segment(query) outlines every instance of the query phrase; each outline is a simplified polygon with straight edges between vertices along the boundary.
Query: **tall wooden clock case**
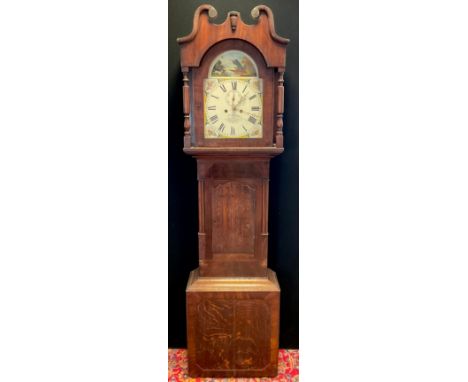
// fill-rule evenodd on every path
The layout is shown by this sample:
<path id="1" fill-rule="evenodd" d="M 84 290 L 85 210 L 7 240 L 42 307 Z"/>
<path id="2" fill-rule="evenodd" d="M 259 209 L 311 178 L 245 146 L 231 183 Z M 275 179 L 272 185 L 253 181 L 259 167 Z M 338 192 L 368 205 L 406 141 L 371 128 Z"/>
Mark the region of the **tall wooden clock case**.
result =
<path id="1" fill-rule="evenodd" d="M 195 10 L 192 33 L 177 40 L 180 45 L 183 80 L 184 152 L 196 158 L 198 171 L 199 229 L 199 268 L 191 272 L 186 290 L 189 374 L 194 377 L 252 377 L 273 376 L 277 375 L 280 288 L 275 273 L 267 268 L 269 165 L 271 158 L 283 152 L 283 79 L 288 39 L 279 36 L 275 31 L 273 13 L 266 5 L 254 7 L 250 15 L 257 21 L 250 25 L 244 23 L 238 12 L 230 11 L 223 24 L 213 24 L 209 19 L 218 16 L 215 8 L 209 5 L 201 5 Z"/>

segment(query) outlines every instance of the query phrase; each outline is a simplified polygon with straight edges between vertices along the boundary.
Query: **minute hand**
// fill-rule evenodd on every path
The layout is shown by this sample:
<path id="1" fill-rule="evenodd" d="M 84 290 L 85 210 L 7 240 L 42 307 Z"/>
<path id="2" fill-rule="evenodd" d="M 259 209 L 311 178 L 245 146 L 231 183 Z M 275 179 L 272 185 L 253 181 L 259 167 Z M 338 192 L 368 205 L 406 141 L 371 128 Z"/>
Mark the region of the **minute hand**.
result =
<path id="1" fill-rule="evenodd" d="M 247 96 L 242 96 L 240 100 L 234 105 L 233 104 L 233 108 L 236 108 L 245 101 L 246 97 Z"/>

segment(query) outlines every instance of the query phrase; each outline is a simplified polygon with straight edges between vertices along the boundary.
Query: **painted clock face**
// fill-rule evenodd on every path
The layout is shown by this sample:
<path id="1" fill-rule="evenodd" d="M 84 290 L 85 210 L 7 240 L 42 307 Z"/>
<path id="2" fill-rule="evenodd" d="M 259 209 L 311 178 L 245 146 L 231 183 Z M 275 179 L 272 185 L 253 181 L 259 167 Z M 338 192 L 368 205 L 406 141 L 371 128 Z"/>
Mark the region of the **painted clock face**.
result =
<path id="1" fill-rule="evenodd" d="M 208 78 L 204 80 L 204 136 L 211 139 L 246 138 L 262 138 L 263 132 L 263 82 L 258 76 L 258 70 L 252 58 L 240 50 L 231 50 L 224 52 L 214 59 L 210 67 Z"/>

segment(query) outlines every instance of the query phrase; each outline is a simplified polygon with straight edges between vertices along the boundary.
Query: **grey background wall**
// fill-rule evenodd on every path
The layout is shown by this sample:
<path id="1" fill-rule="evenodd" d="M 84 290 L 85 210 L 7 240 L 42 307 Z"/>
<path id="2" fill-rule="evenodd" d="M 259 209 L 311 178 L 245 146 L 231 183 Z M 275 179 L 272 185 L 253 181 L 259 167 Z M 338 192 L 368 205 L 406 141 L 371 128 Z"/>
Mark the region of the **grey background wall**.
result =
<path id="1" fill-rule="evenodd" d="M 209 3 L 217 9 L 218 15 L 214 22 L 219 23 L 225 20 L 228 11 L 235 10 L 240 12 L 243 20 L 248 23 L 254 23 L 250 16 L 251 9 L 258 4 L 265 4 L 273 10 L 277 33 L 290 39 L 287 52 L 287 64 L 285 78 L 285 103 L 284 126 L 285 152 L 272 160 L 270 178 L 269 267 L 276 271 L 281 288 L 280 346 L 284 348 L 299 348 L 299 249 L 298 245 L 299 237 L 298 167 L 299 111 L 299 80 L 298 63 L 299 45 L 298 0 L 288 1 L 251 1 L 243 0 L 229 1 L 213 0 L 209 1 L 169 0 L 168 61 L 168 111 L 169 209 L 169 263 L 168 275 L 169 287 L 168 347 L 186 347 L 185 289 L 190 271 L 197 267 L 198 256 L 197 249 L 198 215 L 196 165 L 195 160 L 182 152 L 183 136 L 182 85 L 179 60 L 179 48 L 175 38 L 191 33 L 193 13 L 200 4 Z"/>

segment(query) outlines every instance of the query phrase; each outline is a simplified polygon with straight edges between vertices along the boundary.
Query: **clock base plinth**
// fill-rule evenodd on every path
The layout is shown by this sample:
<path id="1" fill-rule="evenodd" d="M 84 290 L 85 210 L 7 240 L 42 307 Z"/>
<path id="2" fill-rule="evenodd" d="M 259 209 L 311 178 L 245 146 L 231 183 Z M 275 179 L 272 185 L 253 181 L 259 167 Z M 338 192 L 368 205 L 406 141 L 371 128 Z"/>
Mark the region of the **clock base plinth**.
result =
<path id="1" fill-rule="evenodd" d="M 274 271 L 268 269 L 266 277 L 200 277 L 198 268 L 191 272 L 186 291 L 187 303 L 188 353 L 189 373 L 190 377 L 273 377 L 277 375 L 278 357 L 280 288 Z"/>

